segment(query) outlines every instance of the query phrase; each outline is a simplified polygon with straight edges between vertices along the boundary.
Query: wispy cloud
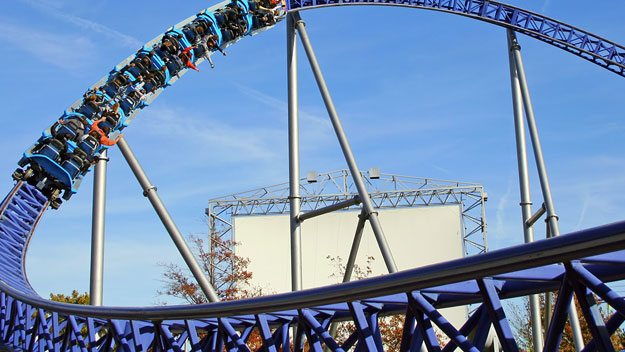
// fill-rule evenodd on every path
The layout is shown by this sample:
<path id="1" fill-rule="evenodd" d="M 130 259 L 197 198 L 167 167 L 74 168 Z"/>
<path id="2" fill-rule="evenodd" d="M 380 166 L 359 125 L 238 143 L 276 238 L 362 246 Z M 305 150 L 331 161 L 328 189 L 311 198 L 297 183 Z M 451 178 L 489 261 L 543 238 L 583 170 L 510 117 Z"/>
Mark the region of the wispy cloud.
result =
<path id="1" fill-rule="evenodd" d="M 288 111 L 288 103 L 284 100 L 273 97 L 255 89 L 242 85 L 236 84 L 236 86 L 241 92 L 255 100 L 286 114 Z M 299 112 L 299 116 L 302 120 L 307 121 L 319 126 L 329 129 L 332 127 L 328 117 L 322 117 L 305 111 L 300 108 Z"/>
<path id="2" fill-rule="evenodd" d="M 166 136 L 170 140 L 174 138 L 179 139 L 182 143 L 199 147 L 186 149 L 192 154 L 192 158 L 196 163 L 198 158 L 215 160 L 221 158 L 225 161 L 268 161 L 278 157 L 274 145 L 276 140 L 282 140 L 285 132 L 280 130 L 264 127 L 253 127 L 237 126 L 213 119 L 207 116 L 198 117 L 188 113 L 169 108 L 158 108 L 146 112 L 152 122 L 147 127 L 146 131 L 156 136 Z M 210 149 L 211 153 L 205 153 Z"/>
<path id="3" fill-rule="evenodd" d="M 551 0 L 545 0 L 542 7 L 541 8 L 540 13 L 542 14 L 546 14 L 549 10 L 549 8 L 551 4 Z"/>
<path id="4" fill-rule="evenodd" d="M 591 202 L 592 202 L 590 195 L 586 194 L 584 198 L 582 207 L 578 220 L 577 224 L 575 226 L 575 230 L 577 230 L 581 229 L 584 223 L 587 212 Z"/>
<path id="5" fill-rule="evenodd" d="M 22 0 L 22 2 L 27 4 L 37 10 L 58 19 L 76 26 L 82 29 L 87 30 L 102 35 L 111 39 L 123 46 L 135 49 L 139 48 L 143 43 L 133 37 L 120 32 L 99 23 L 76 16 L 66 12 L 60 9 L 38 1 L 26 0 Z"/>
<path id="6" fill-rule="evenodd" d="M 23 51 L 38 58 L 43 61 L 68 70 L 72 70 L 84 68 L 90 60 L 94 45 L 85 37 L 73 35 L 61 35 L 49 33 L 41 31 L 35 31 L 25 26 L 19 26 L 8 24 L 7 21 L 0 20 L 0 39 L 4 40 L 14 45 Z"/>
<path id="7" fill-rule="evenodd" d="M 451 174 L 451 171 L 447 168 L 445 168 L 435 164 L 431 164 L 430 166 L 431 168 L 440 172 L 445 175 L 447 175 Z"/>

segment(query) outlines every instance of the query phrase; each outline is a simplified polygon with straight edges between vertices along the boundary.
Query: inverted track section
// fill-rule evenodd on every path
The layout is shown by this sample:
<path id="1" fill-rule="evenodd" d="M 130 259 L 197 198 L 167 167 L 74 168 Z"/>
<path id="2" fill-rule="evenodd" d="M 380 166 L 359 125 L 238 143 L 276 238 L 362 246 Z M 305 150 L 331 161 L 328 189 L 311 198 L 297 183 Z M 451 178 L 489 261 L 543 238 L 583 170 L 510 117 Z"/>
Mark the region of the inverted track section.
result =
<path id="1" fill-rule="evenodd" d="M 625 77 L 625 47 L 621 45 L 581 29 L 549 17 L 520 8 L 506 4 L 488 0 L 290 0 L 287 4 L 288 10 L 303 10 L 321 7 L 345 5 L 380 5 L 408 7 L 440 11 L 464 16 L 502 26 L 537 39 L 572 53 L 620 75 Z"/>
<path id="2" fill-rule="evenodd" d="M 161 351 L 223 351 L 246 351 L 259 348 L 272 352 L 303 349 L 303 340 L 313 351 L 321 351 L 324 345 L 334 351 L 380 351 L 385 349 L 378 325 L 382 317 L 389 314 L 404 314 L 400 351 L 417 351 L 424 343 L 430 351 L 450 351 L 458 347 L 466 352 L 484 349 L 490 327 L 494 327 L 499 341 L 507 351 L 517 351 L 518 347 L 501 304 L 501 299 L 556 290 L 560 291 L 545 342 L 545 351 L 557 351 L 570 301 L 575 293 L 590 328 L 593 340 L 587 343 L 586 349 L 612 350 L 609 338 L 625 319 L 625 300 L 604 283 L 625 278 L 625 221 L 534 243 L 356 282 L 284 294 L 244 300 L 189 306 L 147 307 L 126 308 L 81 306 L 52 302 L 39 297 L 29 284 L 25 273 L 24 260 L 28 244 L 39 220 L 48 206 L 50 196 L 41 192 L 35 184 L 19 181 L 0 205 L 0 340 L 16 349 L 44 351 Z M 418 7 L 455 13 L 507 27 L 562 48 L 624 76 L 625 49 L 621 46 L 576 28 L 531 12 L 492 1 L 412 1 L 386 0 L 384 4 Z M 454 326 L 439 312 L 439 308 L 469 304 L 476 304 L 476 308 L 463 326 Z M 290 10 L 336 5 L 372 3 L 362 1 L 306 0 L 287 3 Z M 336 339 L 328 333 L 331 322 L 352 320 L 356 330 Z M 606 323 L 597 319 L 595 295 L 613 307 L 614 313 Z M 182 69 L 143 101 L 148 103 L 187 70 Z M 449 340 L 441 347 L 433 328 L 435 324 Z M 126 126 L 140 108 L 132 108 L 125 115 Z M 149 49 L 162 39 L 162 34 L 146 45 Z M 133 59 L 134 55 L 115 68 L 119 71 Z M 170 30 L 178 29 L 196 17 L 191 17 Z M 108 81 L 106 77 L 91 88 L 100 87 Z M 71 109 L 77 109 L 84 103 L 80 99 Z M 208 13 L 227 4 L 223 3 L 204 12 Z M 123 97 L 113 96 L 112 101 L 120 101 Z M 15 176 L 26 178 L 27 172 Z M 249 33 L 265 30 L 268 26 Z M 293 336 L 291 327 L 297 327 Z"/>

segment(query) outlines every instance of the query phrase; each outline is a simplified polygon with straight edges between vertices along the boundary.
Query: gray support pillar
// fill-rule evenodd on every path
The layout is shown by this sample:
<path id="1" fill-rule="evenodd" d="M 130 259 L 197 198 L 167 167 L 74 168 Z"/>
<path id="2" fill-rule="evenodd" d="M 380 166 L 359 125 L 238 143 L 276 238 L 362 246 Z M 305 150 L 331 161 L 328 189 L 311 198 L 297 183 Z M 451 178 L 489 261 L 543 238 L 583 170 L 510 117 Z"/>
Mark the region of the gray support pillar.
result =
<path id="1" fill-rule="evenodd" d="M 302 265 L 301 232 L 299 217 L 301 201 L 300 194 L 299 145 L 298 110 L 297 55 L 297 44 L 295 32 L 294 21 L 292 15 L 288 13 L 287 18 L 287 63 L 288 97 L 288 123 L 289 145 L 289 182 L 290 192 L 289 196 L 290 206 L 290 234 L 291 256 L 291 273 L 292 291 L 297 291 L 302 289 Z"/>
<path id="2" fill-rule="evenodd" d="M 103 270 L 104 252 L 106 193 L 107 161 L 108 163 L 107 150 L 105 149 L 102 153 L 95 167 L 94 174 L 93 204 L 92 207 L 92 230 L 91 253 L 90 282 L 90 305 L 101 306 L 103 298 Z"/>
<path id="3" fill-rule="evenodd" d="M 339 142 L 345 158 L 353 178 L 353 180 L 363 204 L 363 208 L 366 212 L 388 271 L 391 273 L 398 271 L 396 265 L 380 223 L 377 214 L 373 206 L 350 146 L 335 108 L 312 47 L 305 28 L 304 22 L 302 21 L 298 12 L 294 12 L 292 15 L 301 40 L 305 50 L 312 70 Z"/>
<path id="4" fill-rule="evenodd" d="M 356 229 L 354 237 L 347 264 L 346 265 L 343 282 L 350 282 L 351 278 L 361 240 L 364 228 L 364 224 L 366 220 L 366 214 L 364 208 L 358 216 L 359 220 Z"/>
<path id="5" fill-rule="evenodd" d="M 547 214 L 547 221 L 553 236 L 560 236 L 558 221 L 553 202 L 541 145 L 536 124 L 527 82 L 519 46 L 514 32 L 508 31 L 509 39 L 511 43 L 511 52 L 516 70 L 521 90 L 521 94 L 529 131 L 533 147 L 535 161 L 540 182 Z"/>
<path id="6" fill-rule="evenodd" d="M 354 238 L 345 270 L 344 277 L 342 282 L 344 283 L 350 281 L 361 240 L 365 222 L 366 220 L 366 214 L 363 208 L 358 216 L 359 220 L 356 229 Z M 338 328 L 338 323 L 332 323 L 330 326 L 329 333 L 331 337 L 336 337 L 336 332 Z M 326 346 L 324 350 L 326 352 L 331 352 L 330 348 Z"/>
<path id="7" fill-rule="evenodd" d="M 544 331 L 548 331 L 550 322 L 551 322 L 552 316 L 552 312 L 554 308 L 553 303 L 552 296 L 553 296 L 551 292 L 545 292 L 545 306 L 544 311 L 545 309 L 544 320 Z M 546 224 L 546 238 L 550 238 L 552 237 L 549 230 L 549 226 L 550 225 Z"/>
<path id="8" fill-rule="evenodd" d="M 545 301 L 545 306 L 544 311 L 545 309 L 543 327 L 544 325 L 544 331 L 548 331 L 550 322 L 551 322 L 552 316 L 553 307 L 552 294 L 551 292 L 546 292 L 544 293 Z"/>
<path id="9" fill-rule="evenodd" d="M 569 311 L 569 319 L 572 329 L 575 347 L 578 352 L 582 350 L 585 346 L 582 335 L 581 327 L 579 322 L 579 318 L 577 313 L 575 301 L 571 300 Z"/>
<path id="10" fill-rule="evenodd" d="M 209 302 L 218 302 L 219 299 L 214 289 L 204 274 L 202 269 L 195 258 L 161 200 L 156 191 L 156 187 L 151 184 L 147 176 L 122 135 L 117 144 L 119 148 L 134 174 L 142 187 L 144 196 L 148 197 L 151 203 L 177 248 Z"/>
<path id="11" fill-rule="evenodd" d="M 515 50 L 518 43 L 511 41 L 511 31 L 508 29 L 508 41 L 510 72 L 514 118 L 519 180 L 522 216 L 522 220 L 525 243 L 534 242 L 534 236 L 533 227 L 528 225 L 528 221 L 532 216 L 532 205 L 530 193 L 529 173 L 528 168 L 525 128 L 523 113 L 523 106 L 517 72 L 511 50 Z M 531 325 L 534 351 L 542 351 L 544 342 L 543 338 L 539 299 L 538 295 L 529 295 Z"/>
<path id="12" fill-rule="evenodd" d="M 519 46 L 514 32 L 508 30 L 508 36 L 511 43 L 511 54 L 513 59 L 517 74 L 530 135 L 532 142 L 535 160 L 547 215 L 547 221 L 551 235 L 556 236 L 560 235 L 557 216 L 555 210 L 546 169 L 532 105 Z M 579 320 L 574 301 L 572 299 L 569 311 L 569 319 L 571 324 L 576 350 L 580 352 L 584 345 Z"/>

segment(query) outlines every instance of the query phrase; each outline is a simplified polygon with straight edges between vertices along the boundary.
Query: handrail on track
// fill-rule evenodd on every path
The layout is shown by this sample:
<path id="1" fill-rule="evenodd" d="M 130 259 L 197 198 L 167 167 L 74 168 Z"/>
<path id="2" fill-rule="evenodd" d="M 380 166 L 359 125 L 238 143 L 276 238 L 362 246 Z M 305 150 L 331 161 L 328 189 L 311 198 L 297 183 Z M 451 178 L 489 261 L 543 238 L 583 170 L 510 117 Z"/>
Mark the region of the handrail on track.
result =
<path id="1" fill-rule="evenodd" d="M 0 276 L 5 274 L 3 270 L 16 270 L 0 279 L 0 297 L 8 295 L 19 301 L 18 305 L 24 304 L 51 312 L 69 315 L 71 321 L 73 315 L 89 318 L 147 320 L 210 318 L 223 318 L 240 315 L 279 312 L 402 293 L 508 273 L 520 270 L 580 259 L 590 256 L 625 249 L 625 221 L 618 222 L 520 246 L 502 249 L 479 255 L 349 283 L 250 299 L 190 306 L 146 307 L 134 307 L 130 308 L 82 306 L 53 302 L 37 296 L 26 280 L 23 262 L 28 243 L 38 220 L 45 209 L 45 199 L 39 198 L 39 214 L 30 214 L 29 222 L 17 230 L 16 246 L 9 248 L 11 238 L 1 240 L 2 250 L 19 251 L 21 261 L 13 259 L 13 264 L 20 267 L 0 268 Z M 625 76 L 625 47 L 559 21 L 516 7 L 494 1 L 480 0 L 455 1 L 451 0 L 384 0 L 384 2 L 359 0 L 289 0 L 287 4 L 290 11 L 327 6 L 372 4 L 421 8 L 457 14 L 512 29 L 573 53 L 622 76 Z M 4 209 L 8 209 L 9 202 L 16 196 L 18 185 L 5 201 Z M 10 214 L 5 210 L 0 220 Z M 151 95 L 151 100 L 163 90 Z M 16 224 L 25 219 L 15 218 Z M 0 308 L 0 315 L 7 313 Z"/>
<path id="2" fill-rule="evenodd" d="M 60 313 L 88 316 L 109 319 L 130 319 L 145 320 L 223 317 L 250 314 L 282 311 L 382 296 L 464 281 L 477 278 L 494 276 L 515 271 L 593 256 L 599 254 L 625 249 L 625 220 L 552 238 L 492 251 L 487 253 L 372 278 L 336 285 L 317 288 L 294 292 L 233 301 L 188 306 L 144 307 L 135 307 L 131 308 L 82 306 L 53 302 L 44 299 L 23 295 L 0 281 L 0 290 L 28 304 Z"/>

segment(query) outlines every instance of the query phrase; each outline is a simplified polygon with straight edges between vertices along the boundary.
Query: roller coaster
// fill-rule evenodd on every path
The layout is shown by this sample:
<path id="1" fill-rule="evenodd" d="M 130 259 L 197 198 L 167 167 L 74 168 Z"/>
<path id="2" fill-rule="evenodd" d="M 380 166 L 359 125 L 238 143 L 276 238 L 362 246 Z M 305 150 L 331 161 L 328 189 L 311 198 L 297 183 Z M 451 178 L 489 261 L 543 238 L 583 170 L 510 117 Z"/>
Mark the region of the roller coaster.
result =
<path id="1" fill-rule="evenodd" d="M 95 84 L 39 137 L 24 153 L 13 176 L 16 184 L 0 205 L 0 340 L 11 350 L 45 351 L 155 350 L 249 351 L 248 339 L 257 331 L 265 351 L 293 350 L 384 351 L 378 322 L 389 314 L 405 314 L 400 351 L 484 350 L 492 327 L 501 346 L 507 351 L 520 350 L 500 300 L 558 290 L 553 314 L 544 338 L 544 351 L 557 351 L 574 295 L 592 334 L 591 341 L 576 341 L 579 350 L 614 351 L 610 338 L 625 320 L 625 300 L 605 283 L 625 279 L 623 252 L 625 248 L 625 220 L 560 236 L 547 180 L 515 33 L 520 33 L 566 51 L 621 76 L 625 76 L 625 47 L 551 18 L 513 6 L 486 0 L 461 1 L 387 0 L 382 1 L 338 0 L 292 0 L 285 2 L 235 0 L 215 5 L 177 24 L 142 47 Z M 196 272 L 195 265 L 182 242 L 151 185 L 120 132 L 163 91 L 188 71 L 209 58 L 213 53 L 273 27 L 286 17 L 288 38 L 289 115 L 292 125 L 297 115 L 294 44 L 299 34 L 359 193 L 358 199 L 331 206 L 329 211 L 362 202 L 362 219 L 371 223 L 390 275 L 302 291 L 296 247 L 292 252 L 294 292 L 221 303 L 204 277 Z M 527 119 L 544 198 L 544 206 L 534 215 L 524 207 L 525 234 L 544 213 L 553 238 L 434 265 L 398 272 L 391 255 L 362 181 L 312 48 L 299 12 L 323 6 L 379 5 L 434 10 L 464 16 L 506 28 L 508 33 L 520 176 L 527 177 L 523 113 Z M 71 305 L 44 300 L 34 290 L 26 277 L 25 253 L 39 221 L 48 208 L 61 209 L 61 199 L 68 200 L 77 192 L 81 181 L 105 156 L 105 150 L 117 143 L 166 226 L 211 303 L 191 306 L 143 307 L 129 308 Z M 467 304 L 476 306 L 462 327 L 453 326 L 438 309 Z M 299 215 L 297 187 L 291 189 L 292 238 L 296 239 L 298 224 L 313 214 Z M 356 330 L 339 342 L 331 328 L 335 322 L 352 321 Z M 291 182 L 298 183 L 296 136 L 291 129 Z M 614 312 L 606 322 L 600 316 L 595 296 L 611 306 Z M 434 325 L 447 337 L 444 347 L 437 337 Z M 534 344 L 539 350 L 543 339 L 535 337 Z"/>

